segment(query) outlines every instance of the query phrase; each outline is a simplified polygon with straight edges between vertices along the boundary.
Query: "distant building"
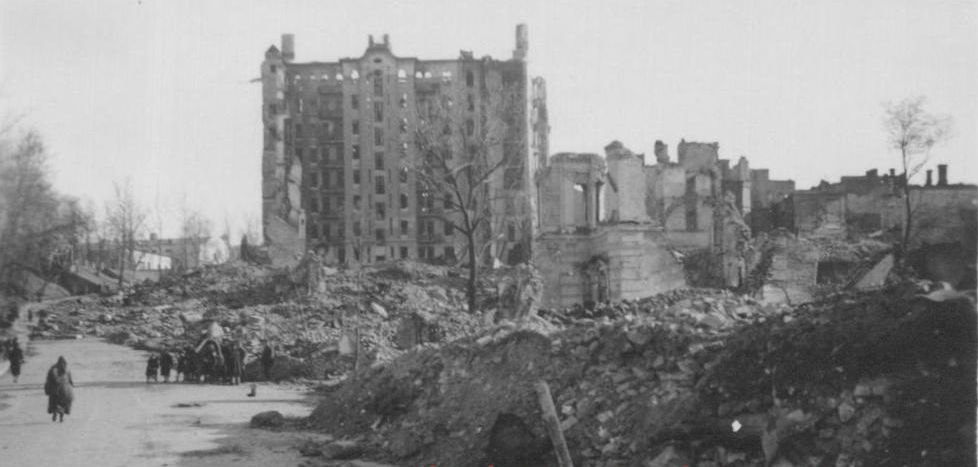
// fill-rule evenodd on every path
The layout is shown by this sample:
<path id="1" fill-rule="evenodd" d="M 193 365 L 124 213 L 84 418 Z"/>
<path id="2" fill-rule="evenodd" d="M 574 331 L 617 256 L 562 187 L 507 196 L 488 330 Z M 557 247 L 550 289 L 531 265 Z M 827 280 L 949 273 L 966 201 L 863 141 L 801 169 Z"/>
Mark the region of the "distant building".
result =
<path id="1" fill-rule="evenodd" d="M 800 235 L 811 237 L 841 237 L 885 231 L 902 231 L 906 214 L 903 188 L 907 178 L 891 169 L 888 174 L 881 175 L 874 169 L 860 176 L 843 176 L 838 183 L 823 182 L 809 190 L 796 191 L 790 199 L 793 227 Z M 926 170 L 925 184 L 910 186 L 913 215 L 912 240 L 914 244 L 961 243 L 972 250 L 975 244 L 976 216 L 978 209 L 978 186 L 971 184 L 949 184 L 947 180 L 947 165 L 938 165 L 938 177 L 935 184 L 932 170 Z"/>
<path id="2" fill-rule="evenodd" d="M 294 263 L 306 250 L 319 252 L 327 264 L 362 264 L 395 259 L 451 259 L 459 255 L 458 236 L 439 219 L 445 194 L 424 192 L 406 162 L 417 155 L 412 139 L 420 109 L 440 94 L 450 94 L 469 132 L 482 132 L 485 91 L 495 84 L 514 90 L 526 105 L 510 116 L 516 140 L 527 142 L 504 149 L 508 164 L 489 184 L 494 205 L 492 227 L 506 234 L 493 253 L 496 258 L 505 258 L 514 250 L 529 247 L 532 236 L 533 200 L 530 176 L 546 157 L 548 132 L 545 84 L 542 79 L 528 80 L 526 58 L 528 50 L 527 28 L 524 24 L 516 28 L 516 45 L 511 59 L 478 58 L 464 50 L 454 59 L 425 60 L 394 55 L 388 35 L 376 42 L 372 36 L 363 55 L 331 62 L 294 62 L 294 36 L 283 34 L 281 48 L 270 46 L 261 67 L 264 134 L 262 178 L 264 238 L 274 264 Z"/>

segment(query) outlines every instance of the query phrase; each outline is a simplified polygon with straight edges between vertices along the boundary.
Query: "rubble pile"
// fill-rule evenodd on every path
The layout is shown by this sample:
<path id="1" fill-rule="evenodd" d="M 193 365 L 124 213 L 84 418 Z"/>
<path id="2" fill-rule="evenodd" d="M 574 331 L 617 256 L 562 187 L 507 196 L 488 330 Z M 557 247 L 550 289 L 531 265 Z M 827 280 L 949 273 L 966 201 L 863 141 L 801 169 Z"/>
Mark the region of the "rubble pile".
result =
<path id="1" fill-rule="evenodd" d="M 403 262 L 356 270 L 339 270 L 308 264 L 296 269 L 268 269 L 240 263 L 206 267 L 166 279 L 157 284 L 139 284 L 125 298 L 85 296 L 52 303 L 42 313 L 33 337 L 46 338 L 72 337 L 83 335 L 106 338 L 112 342 L 147 349 L 171 348 L 196 342 L 211 323 L 217 323 L 227 336 L 240 340 L 249 356 L 245 375 L 258 376 L 257 358 L 266 339 L 276 346 L 278 356 L 272 372 L 275 379 L 294 377 L 316 378 L 343 373 L 353 368 L 355 358 L 363 365 L 391 360 L 405 350 L 421 344 L 445 342 L 476 333 L 494 324 L 481 315 L 465 313 L 464 280 L 448 268 Z M 354 351 L 349 350 L 357 336 L 361 344 Z"/>
<path id="2" fill-rule="evenodd" d="M 598 307 L 594 316 L 561 316 L 554 312 L 542 313 L 550 323 L 559 322 L 561 327 L 538 333 L 505 326 L 437 348 L 423 348 L 407 353 L 389 365 L 373 367 L 331 391 L 310 420 L 332 434 L 363 438 L 373 454 L 400 464 L 475 465 L 551 465 L 555 463 L 533 389 L 536 380 L 548 381 L 575 465 L 615 466 L 620 465 L 963 465 L 974 456 L 975 306 L 966 300 L 938 303 L 914 298 L 912 286 L 879 292 L 842 295 L 795 309 L 763 307 L 749 299 L 722 292 L 685 290 L 641 301 Z"/>

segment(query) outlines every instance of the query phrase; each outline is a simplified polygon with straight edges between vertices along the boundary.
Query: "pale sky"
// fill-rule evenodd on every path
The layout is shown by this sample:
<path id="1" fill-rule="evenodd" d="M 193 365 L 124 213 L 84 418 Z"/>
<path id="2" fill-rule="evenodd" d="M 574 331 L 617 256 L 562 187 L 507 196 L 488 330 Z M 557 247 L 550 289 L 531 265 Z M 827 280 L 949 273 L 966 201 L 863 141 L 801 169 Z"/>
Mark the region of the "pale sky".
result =
<path id="1" fill-rule="evenodd" d="M 25 114 L 25 122 L 42 134 L 50 149 L 57 188 L 101 205 L 111 195 L 113 181 L 131 177 L 143 202 L 173 216 L 184 198 L 220 226 L 226 216 L 235 227 L 260 213 L 261 111 L 259 69 L 264 51 L 285 33 L 295 33 L 296 61 L 329 61 L 363 54 L 369 34 L 390 34 L 394 55 L 454 59 L 462 49 L 499 58 L 511 57 L 516 23 L 528 23 L 530 74 L 547 79 L 552 152 L 597 152 L 615 138 L 635 151 L 650 154 L 656 138 L 668 143 L 674 159 L 678 140 L 719 142 L 721 158 L 748 157 L 753 168 L 770 168 L 772 178 L 796 180 L 799 188 L 876 168 L 898 167 L 896 154 L 886 147 L 881 123 L 883 102 L 925 94 L 930 111 L 954 117 L 955 138 L 932 151 L 932 165 L 948 162 L 951 182 L 978 182 L 978 24 L 975 1 L 838 0 L 704 1 L 328 1 L 90 1 L 0 0 L 0 114 Z M 178 233 L 177 221 L 166 220 L 164 234 Z"/>

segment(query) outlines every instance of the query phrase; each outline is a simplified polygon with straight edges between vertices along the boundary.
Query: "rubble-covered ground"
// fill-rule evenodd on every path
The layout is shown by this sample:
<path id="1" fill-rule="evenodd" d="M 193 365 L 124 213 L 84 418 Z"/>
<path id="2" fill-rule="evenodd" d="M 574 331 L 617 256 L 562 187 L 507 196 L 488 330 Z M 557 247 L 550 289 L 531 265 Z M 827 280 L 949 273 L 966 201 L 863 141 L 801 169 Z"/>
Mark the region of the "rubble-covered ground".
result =
<path id="1" fill-rule="evenodd" d="M 329 433 L 361 438 L 374 455 L 402 465 L 506 466 L 555 465 L 532 384 L 541 379 L 549 383 L 575 465 L 617 466 L 840 465 L 975 465 L 975 308 L 967 298 L 938 303 L 915 296 L 920 291 L 905 284 L 884 291 L 841 295 L 797 308 L 763 308 L 749 299 L 723 293 L 688 290 L 588 312 L 542 314 L 559 326 L 548 334 L 505 327 L 436 348 L 423 348 L 406 354 L 389 365 L 373 368 L 328 393 L 310 420 Z"/>
<path id="2" fill-rule="evenodd" d="M 305 425 L 354 442 L 357 455 L 402 465 L 503 466 L 556 465 L 533 384 L 548 382 L 571 454 L 577 466 L 763 466 L 974 465 L 976 350 L 974 297 L 949 292 L 921 298 L 934 284 L 902 282 L 882 291 L 838 293 L 802 306 L 764 305 L 745 295 L 711 289 L 679 290 L 637 301 L 527 313 L 534 287 L 519 288 L 509 296 L 493 286 L 527 273 L 527 269 L 496 271 L 484 277 L 481 312 L 465 312 L 464 281 L 457 270 L 401 262 L 353 271 L 329 269 L 308 262 L 298 268 L 277 270 L 238 263 L 204 268 L 131 290 L 125 298 L 84 296 L 48 305 L 35 337 L 91 335 L 142 348 L 178 347 L 194 341 L 214 321 L 246 345 L 252 375 L 258 371 L 254 362 L 265 337 L 279 348 L 275 378 L 347 376 L 341 383 L 323 389 L 323 401 Z M 302 446 L 315 465 L 337 446 Z"/>

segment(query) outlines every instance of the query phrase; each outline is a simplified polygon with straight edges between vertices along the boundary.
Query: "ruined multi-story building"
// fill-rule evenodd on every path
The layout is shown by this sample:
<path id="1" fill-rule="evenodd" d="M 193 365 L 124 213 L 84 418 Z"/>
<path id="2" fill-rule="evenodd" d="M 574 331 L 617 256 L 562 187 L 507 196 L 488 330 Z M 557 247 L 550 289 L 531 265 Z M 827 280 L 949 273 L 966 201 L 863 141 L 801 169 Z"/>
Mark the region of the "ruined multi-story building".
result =
<path id="1" fill-rule="evenodd" d="M 563 306 L 590 300 L 633 299 L 683 286 L 685 281 L 682 269 L 673 252 L 708 249 L 716 259 L 721 278 L 727 286 L 739 286 L 744 277 L 749 260 L 744 254 L 751 234 L 743 218 L 750 213 L 754 194 L 753 175 L 746 158 L 742 157 L 732 167 L 729 160 L 719 158 L 717 143 L 682 142 L 677 147 L 677 161 L 670 160 L 667 144 L 655 142 L 655 164 L 646 164 L 645 154 L 636 154 L 616 140 L 605 147 L 605 155 L 564 153 L 554 155 L 537 175 L 540 232 L 533 257 L 548 284 L 543 301 L 550 306 Z M 766 194 L 769 187 L 760 187 Z"/>
<path id="2" fill-rule="evenodd" d="M 547 121 L 545 83 L 539 78 L 529 81 L 527 71 L 528 36 L 525 24 L 516 29 L 516 46 L 511 59 L 478 58 L 465 50 L 455 59 L 429 60 L 394 55 L 387 34 L 378 42 L 372 36 L 363 55 L 331 62 L 296 62 L 293 35 L 283 35 L 280 49 L 272 45 L 266 52 L 262 65 L 264 141 L 263 160 L 263 215 L 265 240 L 274 263 L 290 263 L 309 250 L 318 252 L 328 264 L 360 264 L 402 258 L 426 260 L 455 258 L 459 239 L 442 220 L 446 216 L 443 194 L 423 190 L 409 161 L 416 160 L 419 150 L 412 140 L 421 109 L 440 96 L 447 96 L 468 132 L 480 133 L 486 124 L 484 100 L 490 88 L 511 92 L 520 104 L 507 117 L 511 143 L 499 147 L 507 166 L 491 177 L 488 198 L 493 204 L 491 255 L 504 260 L 516 251 L 528 253 L 534 225 L 526 220 L 535 218 L 530 175 L 547 155 L 549 128 Z"/>

